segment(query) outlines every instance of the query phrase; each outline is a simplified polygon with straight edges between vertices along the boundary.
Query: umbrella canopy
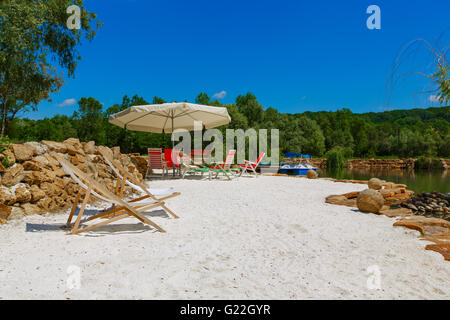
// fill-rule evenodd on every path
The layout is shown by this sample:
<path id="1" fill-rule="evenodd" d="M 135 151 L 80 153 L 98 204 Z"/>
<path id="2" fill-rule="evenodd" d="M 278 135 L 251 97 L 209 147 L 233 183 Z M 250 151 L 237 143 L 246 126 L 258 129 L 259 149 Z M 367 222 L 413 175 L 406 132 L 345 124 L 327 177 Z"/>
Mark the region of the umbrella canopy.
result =
<path id="1" fill-rule="evenodd" d="M 184 103 L 169 103 L 149 105 L 134 106 L 115 114 L 109 116 L 110 123 L 132 131 L 138 131 L 158 133 L 171 133 L 177 129 L 185 129 L 189 131 L 194 131 L 194 121 L 201 121 L 203 125 L 206 129 L 212 128 L 228 124 L 231 119 L 225 107 L 215 107 L 195 104 L 183 102 Z"/>

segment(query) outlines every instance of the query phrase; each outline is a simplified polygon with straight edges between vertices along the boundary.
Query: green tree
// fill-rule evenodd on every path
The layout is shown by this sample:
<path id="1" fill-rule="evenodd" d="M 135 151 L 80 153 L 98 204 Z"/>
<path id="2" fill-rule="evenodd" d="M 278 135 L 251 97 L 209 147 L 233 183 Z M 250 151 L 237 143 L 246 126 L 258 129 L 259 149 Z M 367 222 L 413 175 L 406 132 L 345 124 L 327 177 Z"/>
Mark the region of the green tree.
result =
<path id="1" fill-rule="evenodd" d="M 245 96 L 239 95 L 236 99 L 236 104 L 240 113 L 241 113 L 247 118 L 249 126 L 253 127 L 254 126 L 263 120 L 264 116 L 264 110 L 261 104 L 259 103 L 254 95 L 248 92 Z"/>
<path id="2" fill-rule="evenodd" d="M 63 83 L 61 74 L 51 60 L 57 61 L 57 65 L 67 72 L 68 76 L 73 76 L 80 57 L 77 48 L 83 37 L 89 40 L 93 39 L 95 35 L 94 24 L 96 20 L 96 15 L 86 10 L 82 0 L 52 0 L 40 1 L 18 0 L 3 0 L 0 5 L 0 104 L 2 111 L 2 119 L 1 138 L 7 131 L 7 126 L 21 109 L 28 107 L 35 111 L 37 105 L 41 100 L 49 98 L 50 93 L 58 91 Z M 80 29 L 68 30 L 67 25 L 68 15 L 65 10 L 72 4 L 78 5 L 81 10 Z M 97 21 L 97 28 L 101 25 Z"/>

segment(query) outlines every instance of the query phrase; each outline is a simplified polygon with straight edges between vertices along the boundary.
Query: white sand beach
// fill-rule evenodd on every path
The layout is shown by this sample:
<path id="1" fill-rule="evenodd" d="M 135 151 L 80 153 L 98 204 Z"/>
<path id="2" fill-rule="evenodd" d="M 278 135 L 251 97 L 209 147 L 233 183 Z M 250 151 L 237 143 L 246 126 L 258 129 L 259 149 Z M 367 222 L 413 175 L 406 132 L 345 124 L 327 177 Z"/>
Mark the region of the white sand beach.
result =
<path id="1" fill-rule="evenodd" d="M 68 236 L 59 227 L 65 222 L 68 213 L 56 215 L 32 216 L 0 226 L 0 299 L 447 299 L 450 295 L 450 265 L 439 253 L 423 250 L 427 242 L 418 239 L 418 232 L 399 227 L 393 227 L 394 220 L 387 217 L 361 213 L 353 208 L 324 204 L 325 196 L 364 189 L 365 185 L 337 183 L 321 179 L 315 180 L 262 176 L 257 179 L 243 177 L 234 181 L 157 180 L 150 182 L 153 188 L 173 187 L 183 194 L 165 203 L 181 217 L 176 220 L 159 211 L 148 213 L 149 217 L 165 229 L 168 233 L 159 233 L 131 218 L 76 236 Z M 367 279 L 372 276 L 366 269 L 376 265 L 380 272 L 381 289 L 368 289 Z M 68 278 L 74 275 L 72 266 L 80 268 L 80 288 L 70 288 Z"/>

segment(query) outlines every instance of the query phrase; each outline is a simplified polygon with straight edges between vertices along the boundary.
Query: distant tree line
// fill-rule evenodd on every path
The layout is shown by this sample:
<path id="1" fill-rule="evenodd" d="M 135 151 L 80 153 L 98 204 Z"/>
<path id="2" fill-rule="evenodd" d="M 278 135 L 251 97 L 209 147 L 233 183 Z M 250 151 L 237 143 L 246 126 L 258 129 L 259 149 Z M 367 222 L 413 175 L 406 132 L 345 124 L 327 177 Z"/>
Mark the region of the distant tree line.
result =
<path id="1" fill-rule="evenodd" d="M 345 108 L 334 112 L 307 112 L 294 114 L 282 113 L 271 107 L 264 109 L 253 94 L 239 95 L 234 104 L 223 105 L 217 100 L 211 100 L 207 94 L 201 92 L 194 101 L 197 103 L 214 106 L 223 106 L 227 108 L 232 120 L 230 124 L 219 128 L 225 133 L 225 129 L 280 129 L 280 152 L 300 152 L 317 156 L 325 156 L 339 152 L 347 157 L 359 157 L 363 158 L 379 156 L 410 157 L 450 157 L 450 107 L 388 111 L 377 113 L 356 114 Z M 171 148 L 170 135 L 128 131 L 108 123 L 108 116 L 134 105 L 153 104 L 166 102 L 161 98 L 155 97 L 150 102 L 137 95 L 132 97 L 124 96 L 121 104 L 116 104 L 104 110 L 102 104 L 94 98 L 81 98 L 78 102 L 78 109 L 72 116 L 58 115 L 40 120 L 21 118 L 14 119 L 9 125 L 9 139 L 16 141 L 34 141 L 47 140 L 62 141 L 70 137 L 76 137 L 83 141 L 94 140 L 98 145 L 119 146 L 123 152 L 133 152 L 146 153 L 147 147 L 156 147 Z"/>

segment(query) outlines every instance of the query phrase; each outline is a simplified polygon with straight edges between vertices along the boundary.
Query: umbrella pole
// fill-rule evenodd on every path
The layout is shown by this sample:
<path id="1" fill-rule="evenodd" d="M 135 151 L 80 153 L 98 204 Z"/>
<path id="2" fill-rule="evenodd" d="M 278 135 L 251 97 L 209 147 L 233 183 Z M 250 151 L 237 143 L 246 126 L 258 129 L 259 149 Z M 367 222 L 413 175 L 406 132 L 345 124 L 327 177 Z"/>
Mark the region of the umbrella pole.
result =
<path id="1" fill-rule="evenodd" d="M 173 177 L 175 177 L 175 163 L 174 159 L 177 159 L 173 157 L 174 149 L 174 142 L 173 135 L 174 125 L 174 121 L 173 110 L 172 112 L 171 120 L 172 128 L 171 136 L 172 144 L 172 156 L 173 172 Z"/>

